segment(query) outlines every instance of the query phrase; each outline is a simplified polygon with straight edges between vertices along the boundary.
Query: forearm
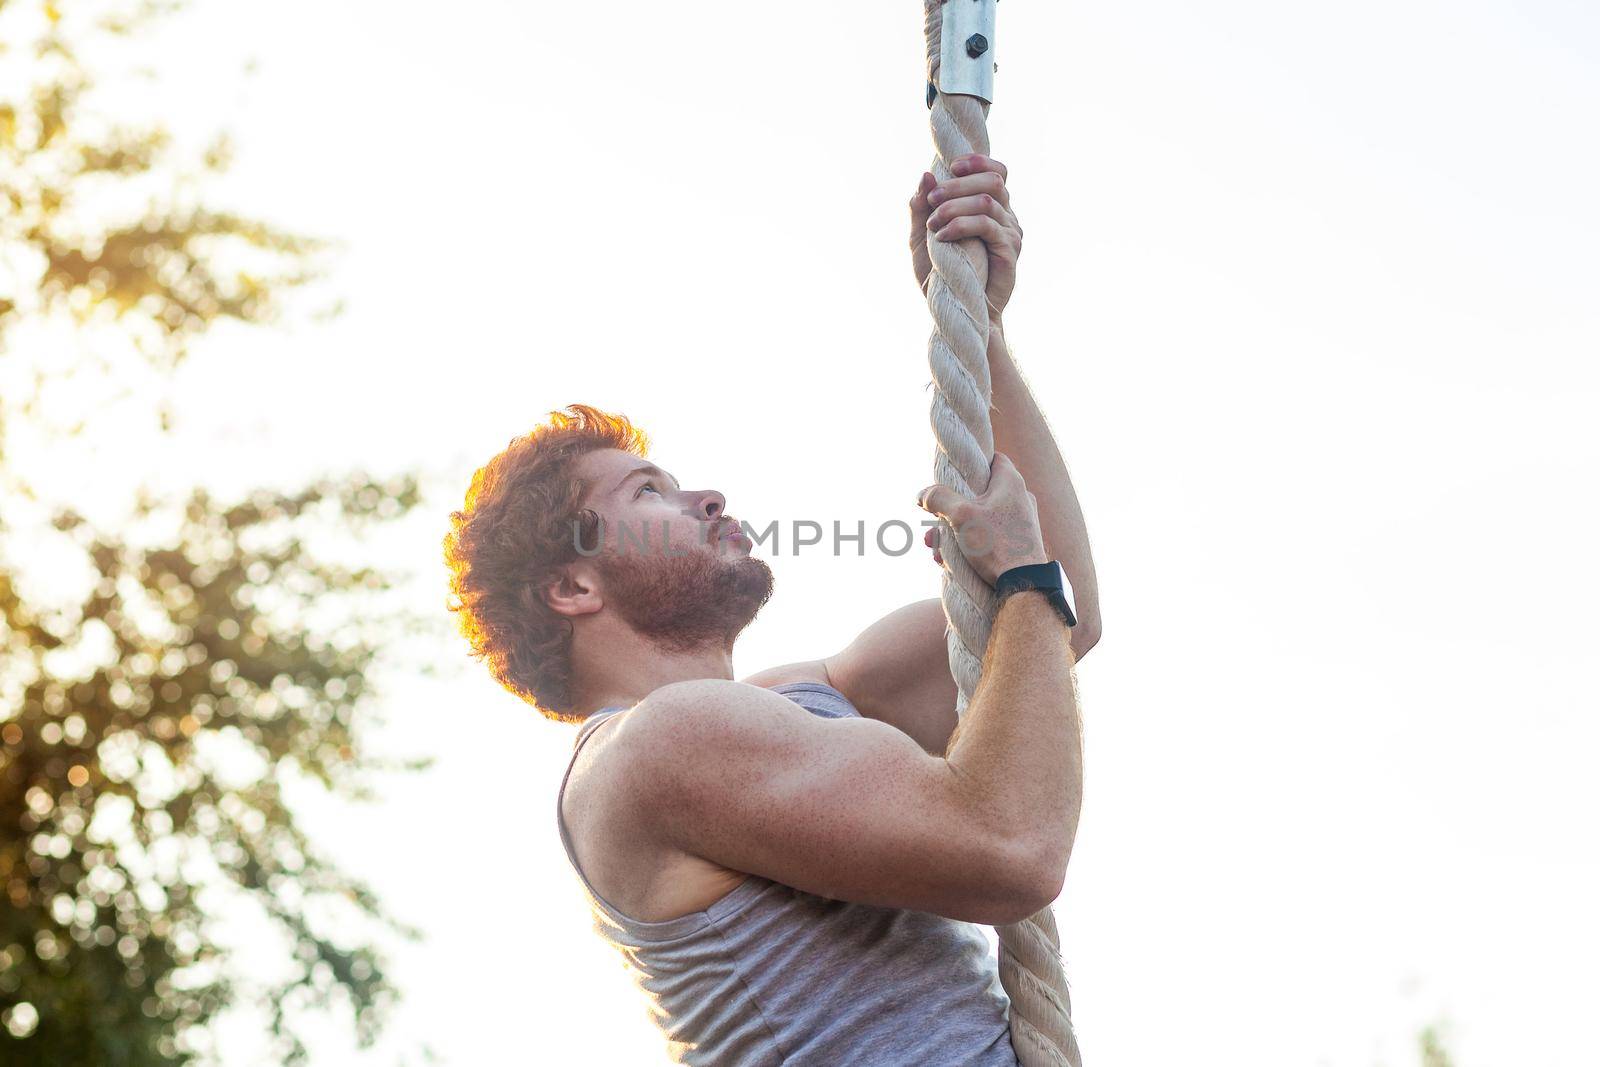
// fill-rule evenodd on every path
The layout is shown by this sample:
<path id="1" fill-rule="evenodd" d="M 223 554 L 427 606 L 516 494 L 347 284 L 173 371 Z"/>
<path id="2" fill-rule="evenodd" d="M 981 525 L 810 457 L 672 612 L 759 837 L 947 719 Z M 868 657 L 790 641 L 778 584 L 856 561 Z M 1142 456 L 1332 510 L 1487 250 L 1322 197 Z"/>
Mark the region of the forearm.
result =
<path id="1" fill-rule="evenodd" d="M 1082 737 L 1067 627 L 1043 594 L 1026 591 L 1007 597 L 997 614 L 986 653 L 981 681 L 953 736 L 945 758 L 968 789 L 970 798 L 994 833 L 1018 842 L 1024 854 L 1048 866 L 1058 882 L 1064 872 L 1079 818 L 1082 789 Z"/>
<path id="2" fill-rule="evenodd" d="M 1097 580 L 1084 517 L 1065 463 L 1048 424 L 1012 356 L 999 320 L 991 321 L 988 352 L 992 389 L 991 416 L 996 449 L 1010 457 L 1037 499 L 1039 520 L 1047 553 L 1061 563 L 1071 583 L 1076 602 L 1079 625 L 1073 629 L 1072 647 L 1079 658 L 1098 641 L 1101 626 Z"/>

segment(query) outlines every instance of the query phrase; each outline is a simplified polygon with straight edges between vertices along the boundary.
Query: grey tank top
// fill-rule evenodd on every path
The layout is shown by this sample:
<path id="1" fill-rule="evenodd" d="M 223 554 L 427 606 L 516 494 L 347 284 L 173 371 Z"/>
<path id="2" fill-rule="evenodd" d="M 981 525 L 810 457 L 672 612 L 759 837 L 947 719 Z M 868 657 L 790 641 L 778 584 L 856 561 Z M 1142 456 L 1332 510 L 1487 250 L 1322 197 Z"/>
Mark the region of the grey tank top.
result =
<path id="1" fill-rule="evenodd" d="M 1009 999 L 1001 987 L 994 952 L 977 926 L 928 913 L 833 900 L 753 875 L 705 909 L 665 921 L 640 921 L 624 915 L 598 894 L 581 870 L 560 813 L 560 800 L 573 767 L 570 761 L 556 800 L 558 828 L 568 856 L 590 900 L 594 929 L 617 949 L 647 999 L 649 1014 L 665 1036 L 670 1062 L 709 1067 L 898 1067 L 902 1065 L 1018 1067 L 1008 1028 Z M 828 719 L 860 716 L 840 691 L 821 683 L 797 682 L 770 687 L 815 714 Z M 573 760 L 599 724 L 625 708 L 606 708 L 591 714 L 576 737 Z"/>

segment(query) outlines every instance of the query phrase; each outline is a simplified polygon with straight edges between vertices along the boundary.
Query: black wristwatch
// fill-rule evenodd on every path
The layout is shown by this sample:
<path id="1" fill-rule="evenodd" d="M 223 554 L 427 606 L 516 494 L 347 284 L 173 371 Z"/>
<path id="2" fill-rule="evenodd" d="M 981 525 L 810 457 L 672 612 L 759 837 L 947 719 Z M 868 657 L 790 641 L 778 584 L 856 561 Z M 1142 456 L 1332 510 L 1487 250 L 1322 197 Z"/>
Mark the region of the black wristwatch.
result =
<path id="1" fill-rule="evenodd" d="M 1071 587 L 1058 561 L 1049 561 L 1044 563 L 1024 565 L 1012 568 L 999 575 L 994 585 L 994 589 L 1001 600 L 1012 593 L 1024 590 L 1036 589 L 1045 592 L 1050 602 L 1065 621 L 1069 628 L 1077 624 Z"/>

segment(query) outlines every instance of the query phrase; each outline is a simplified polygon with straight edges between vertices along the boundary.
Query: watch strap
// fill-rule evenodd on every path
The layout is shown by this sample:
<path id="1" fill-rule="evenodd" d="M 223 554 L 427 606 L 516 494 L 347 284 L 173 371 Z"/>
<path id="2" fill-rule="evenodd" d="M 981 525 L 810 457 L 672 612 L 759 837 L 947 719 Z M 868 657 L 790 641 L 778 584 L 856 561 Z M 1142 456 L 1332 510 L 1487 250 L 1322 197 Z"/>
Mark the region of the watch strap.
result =
<path id="1" fill-rule="evenodd" d="M 1044 592 L 1069 627 L 1076 626 L 1077 622 L 1066 592 L 1064 573 L 1058 561 L 1049 561 L 1044 563 L 1023 565 L 1009 569 L 997 577 L 994 588 L 998 596 L 1003 600 L 1006 596 L 1019 591 L 1034 589 Z"/>

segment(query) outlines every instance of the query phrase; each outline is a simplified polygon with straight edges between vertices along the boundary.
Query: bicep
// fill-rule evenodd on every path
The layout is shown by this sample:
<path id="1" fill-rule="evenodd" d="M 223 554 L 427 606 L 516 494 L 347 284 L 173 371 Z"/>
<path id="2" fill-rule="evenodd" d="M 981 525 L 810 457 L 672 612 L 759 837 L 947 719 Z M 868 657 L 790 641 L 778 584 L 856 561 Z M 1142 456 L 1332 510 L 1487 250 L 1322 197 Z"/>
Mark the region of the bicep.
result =
<path id="1" fill-rule="evenodd" d="M 682 704 L 664 703 L 639 720 L 639 764 L 634 773 L 640 807 L 660 837 L 675 847 L 730 869 L 753 874 L 829 898 L 921 910 L 984 922 L 1015 911 L 1023 875 L 1002 860 L 1008 848 L 998 835 L 975 825 L 966 787 L 949 764 L 922 751 L 910 738 L 888 725 L 866 719 L 822 720 L 779 695 L 735 683 L 697 683 Z"/>
<path id="2" fill-rule="evenodd" d="M 874 623 L 838 654 L 824 661 L 833 685 L 846 695 L 862 714 L 889 724 L 910 736 L 928 753 L 943 753 L 957 722 L 955 707 L 957 688 L 949 670 L 945 633 L 946 621 L 941 600 L 934 598 L 907 604 Z"/>

